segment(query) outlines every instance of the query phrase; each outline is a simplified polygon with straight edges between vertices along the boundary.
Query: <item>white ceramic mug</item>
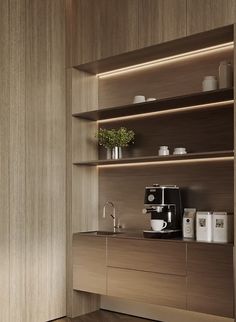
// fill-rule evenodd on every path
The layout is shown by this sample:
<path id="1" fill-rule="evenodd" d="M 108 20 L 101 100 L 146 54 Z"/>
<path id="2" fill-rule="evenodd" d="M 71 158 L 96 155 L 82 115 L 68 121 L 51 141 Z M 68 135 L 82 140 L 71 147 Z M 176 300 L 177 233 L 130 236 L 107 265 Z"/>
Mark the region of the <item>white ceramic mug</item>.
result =
<path id="1" fill-rule="evenodd" d="M 155 101 L 157 99 L 155 98 L 147 98 L 146 100 L 147 102 L 151 101 Z"/>
<path id="2" fill-rule="evenodd" d="M 176 147 L 178 148 L 175 148 L 173 153 L 174 155 L 178 155 L 187 154 L 186 148 L 180 147 Z"/>
<path id="3" fill-rule="evenodd" d="M 202 83 L 202 87 L 203 91 L 207 91 L 216 90 L 217 88 L 217 80 L 215 76 L 205 76 L 205 77 Z"/>
<path id="4" fill-rule="evenodd" d="M 169 151 L 168 146 L 160 146 L 159 148 L 158 155 L 161 156 L 165 156 L 169 155 Z"/>
<path id="5" fill-rule="evenodd" d="M 141 95 L 136 95 L 134 98 L 133 103 L 138 103 L 145 102 L 146 101 L 145 96 Z"/>
<path id="6" fill-rule="evenodd" d="M 160 231 L 164 229 L 165 227 L 166 229 L 167 224 L 168 223 L 163 220 L 159 219 L 154 219 L 152 220 L 151 221 L 151 226 L 153 231 Z"/>

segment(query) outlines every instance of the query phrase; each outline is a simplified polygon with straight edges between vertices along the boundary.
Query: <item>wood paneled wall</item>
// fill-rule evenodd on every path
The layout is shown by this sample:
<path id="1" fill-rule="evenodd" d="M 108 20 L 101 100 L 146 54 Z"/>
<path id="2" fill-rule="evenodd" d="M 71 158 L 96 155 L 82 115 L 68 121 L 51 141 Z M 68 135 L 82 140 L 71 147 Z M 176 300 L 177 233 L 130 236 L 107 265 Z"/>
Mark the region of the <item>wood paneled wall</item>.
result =
<path id="1" fill-rule="evenodd" d="M 236 4 L 235 0 L 187 0 L 187 35 L 204 31 L 235 23 L 236 21 Z"/>
<path id="2" fill-rule="evenodd" d="M 27 78 L 26 105 L 26 163 L 27 167 L 26 178 L 26 198 L 27 202 L 26 235 L 26 248 L 27 252 L 26 265 L 27 280 L 26 284 L 27 318 L 32 321 L 37 317 L 38 321 L 48 320 L 65 315 L 66 311 L 66 198 L 65 190 L 66 185 L 66 124 L 65 93 L 65 9 L 63 0 L 43 1 L 43 2 L 28 0 L 27 5 L 26 33 L 27 37 L 27 63 L 26 74 Z M 39 309 L 38 304 L 44 309 Z"/>
<path id="3" fill-rule="evenodd" d="M 0 1 L 0 17 L 1 15 L 0 24 L 0 44 L 1 48 L 0 63 L 1 76 L 0 79 L 1 92 L 0 99 L 0 168 L 1 178 L 0 201 L 1 206 L 0 219 L 0 259 L 1 263 L 0 276 L 0 304 L 1 302 L 0 311 L 0 320 L 9 322 L 10 306 L 9 308 L 10 292 L 10 245 L 9 241 L 10 235 L 10 208 L 9 210 L 10 202 L 10 195 L 9 191 L 10 185 L 9 173 L 10 165 L 9 167 L 10 149 L 10 130 L 9 132 L 10 124 L 10 75 L 9 71 L 10 65 L 10 61 L 9 57 L 10 51 L 10 41 L 9 36 L 10 32 L 9 27 L 9 2 L 6 0 Z"/>
<path id="4" fill-rule="evenodd" d="M 83 63 L 141 48 L 199 32 L 231 24 L 236 22 L 236 5 L 235 0 L 98 0 L 69 0 L 72 9 L 71 12 L 72 56 L 72 60 L 69 66 Z"/>
<path id="5" fill-rule="evenodd" d="M 0 64 L 1 74 L 0 80 L 2 92 L 0 102 L 0 149 L 1 189 L 0 198 L 1 206 L 0 251 L 1 263 L 0 286 L 1 290 L 0 303 L 0 320 L 6 322 L 43 322 L 66 315 L 66 213 L 65 209 L 66 201 L 65 187 L 66 165 L 65 76 L 65 17 L 64 0 L 54 0 L 40 2 L 35 0 L 17 1 L 2 0 L 0 4 L 1 26 L 0 40 L 1 46 Z"/>
<path id="6" fill-rule="evenodd" d="M 147 46 L 176 38 L 182 37 L 186 35 L 186 0 L 98 0 L 72 0 L 71 4 L 72 8 L 72 65 L 76 65 L 90 61 L 96 60 Z"/>
<path id="7" fill-rule="evenodd" d="M 171 40 L 174 39 L 184 37 L 186 32 L 186 0 L 138 0 L 138 15 L 139 29 L 138 31 L 139 35 L 138 44 L 139 48 L 140 48 Z"/>

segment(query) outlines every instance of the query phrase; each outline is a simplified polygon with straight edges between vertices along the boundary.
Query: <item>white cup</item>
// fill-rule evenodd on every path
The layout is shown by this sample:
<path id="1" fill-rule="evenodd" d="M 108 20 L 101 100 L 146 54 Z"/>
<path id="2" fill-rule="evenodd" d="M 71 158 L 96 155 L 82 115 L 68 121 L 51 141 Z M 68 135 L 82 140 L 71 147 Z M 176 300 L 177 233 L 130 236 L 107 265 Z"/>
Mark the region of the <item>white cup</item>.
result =
<path id="1" fill-rule="evenodd" d="M 154 219 L 152 220 L 151 221 L 151 226 L 153 231 L 160 231 L 164 229 L 165 227 L 166 229 L 167 224 L 168 223 L 163 220 L 155 219 Z"/>
<path id="2" fill-rule="evenodd" d="M 175 147 L 173 154 L 176 155 L 180 155 L 187 154 L 186 148 L 181 147 L 177 147 L 176 149 Z"/>
<path id="3" fill-rule="evenodd" d="M 155 98 L 148 98 L 146 99 L 147 103 L 149 101 L 155 101 L 157 99 Z"/>
<path id="4" fill-rule="evenodd" d="M 146 101 L 145 96 L 141 95 L 138 95 L 134 97 L 133 103 L 141 103 Z"/>
<path id="5" fill-rule="evenodd" d="M 165 156 L 169 155 L 169 151 L 168 146 L 160 146 L 159 148 L 158 155 L 161 156 Z"/>
<path id="6" fill-rule="evenodd" d="M 203 91 L 207 91 L 216 90 L 217 88 L 217 80 L 215 76 L 205 76 L 205 77 L 202 83 L 202 87 Z"/>

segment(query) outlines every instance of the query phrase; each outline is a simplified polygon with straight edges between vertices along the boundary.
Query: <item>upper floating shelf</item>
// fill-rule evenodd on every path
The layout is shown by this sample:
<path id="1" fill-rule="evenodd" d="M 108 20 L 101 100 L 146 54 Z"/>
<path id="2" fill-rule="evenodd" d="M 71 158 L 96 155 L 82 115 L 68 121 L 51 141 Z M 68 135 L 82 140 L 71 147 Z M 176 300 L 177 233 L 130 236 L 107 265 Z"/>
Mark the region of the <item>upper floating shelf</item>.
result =
<path id="1" fill-rule="evenodd" d="M 74 67 L 80 70 L 85 71 L 92 74 L 98 74 L 107 72 L 118 69 L 125 68 L 129 66 L 146 63 L 152 61 L 162 59 L 168 57 L 179 55 L 183 53 L 190 52 L 220 45 L 234 41 L 234 25 L 230 25 L 205 32 L 196 34 L 182 38 L 147 47 L 129 52 L 95 61 L 79 65 Z"/>
<path id="2" fill-rule="evenodd" d="M 180 96 L 162 99 L 154 101 L 147 102 L 113 107 L 73 114 L 74 117 L 80 117 L 78 118 L 94 121 L 110 119 L 121 117 L 132 116 L 142 114 L 146 114 L 176 109 L 180 109 L 188 107 L 205 105 L 206 104 L 219 103 L 233 100 L 234 96 L 233 89 L 221 89 L 212 91 L 196 93 Z"/>
<path id="3" fill-rule="evenodd" d="M 203 161 L 210 160 L 208 161 L 219 160 L 233 160 L 234 156 L 234 150 L 229 150 L 225 151 L 214 151 L 210 152 L 190 153 L 183 155 L 156 156 L 149 156 L 115 159 L 96 160 L 88 161 L 84 161 L 72 163 L 75 165 L 86 166 L 99 166 L 114 165 L 141 164 L 151 163 L 155 164 L 155 163 L 159 164 L 168 163 L 177 163 L 185 161 Z"/>

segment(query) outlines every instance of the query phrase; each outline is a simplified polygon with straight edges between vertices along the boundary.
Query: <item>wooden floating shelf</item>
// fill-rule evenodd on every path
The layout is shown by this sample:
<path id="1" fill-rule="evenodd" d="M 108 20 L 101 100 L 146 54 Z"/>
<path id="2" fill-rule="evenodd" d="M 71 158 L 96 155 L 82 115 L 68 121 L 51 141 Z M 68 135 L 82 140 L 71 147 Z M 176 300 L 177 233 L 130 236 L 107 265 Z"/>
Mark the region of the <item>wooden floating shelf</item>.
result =
<path id="1" fill-rule="evenodd" d="M 112 165 L 122 165 L 134 163 L 134 164 L 143 163 L 154 163 L 177 162 L 192 160 L 194 161 L 205 160 L 211 160 L 213 161 L 218 159 L 221 160 L 229 160 L 234 158 L 234 153 L 233 149 L 228 151 L 216 151 L 210 152 L 194 153 L 190 153 L 183 155 L 156 156 L 132 157 L 134 158 L 124 158 L 116 160 L 107 159 L 103 160 L 84 161 L 72 163 L 75 165 L 82 166 L 91 166 Z"/>
<path id="2" fill-rule="evenodd" d="M 174 97 L 166 98 L 154 101 L 126 105 L 106 108 L 98 110 L 94 110 L 86 112 L 78 113 L 73 114 L 73 116 L 83 119 L 94 121 L 110 119 L 129 116 L 134 116 L 142 114 L 146 114 L 173 110 L 180 109 L 193 106 L 197 106 L 201 105 L 225 102 L 234 99 L 233 88 L 229 89 L 221 89 L 212 91 L 196 93 Z"/>
<path id="3" fill-rule="evenodd" d="M 234 37 L 234 25 L 230 25 L 223 27 L 189 36 L 179 39 L 177 39 L 166 42 L 148 47 L 121 54 L 91 62 L 74 66 L 74 68 L 93 74 L 97 74 L 107 72 L 114 70 L 148 62 L 174 56 L 179 55 L 183 53 L 190 52 L 219 45 L 233 41 Z"/>

